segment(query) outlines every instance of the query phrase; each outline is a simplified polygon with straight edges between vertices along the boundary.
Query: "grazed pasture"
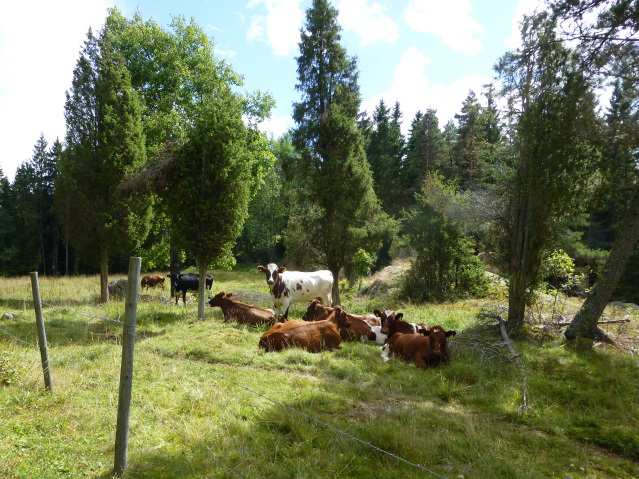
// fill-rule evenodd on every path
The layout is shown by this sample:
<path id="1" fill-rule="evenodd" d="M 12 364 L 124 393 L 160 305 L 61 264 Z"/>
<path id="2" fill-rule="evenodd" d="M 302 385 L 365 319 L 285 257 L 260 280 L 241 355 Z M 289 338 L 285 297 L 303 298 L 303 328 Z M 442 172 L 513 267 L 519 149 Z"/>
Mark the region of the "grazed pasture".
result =
<path id="1" fill-rule="evenodd" d="M 405 478 L 432 477 L 356 443 L 313 422 L 296 410 L 334 425 L 416 463 L 423 464 L 441 476 L 458 478 L 639 477 L 639 367 L 635 358 L 608 348 L 583 353 L 567 349 L 557 340 L 515 343 L 524 355 L 528 373 L 529 409 L 524 416 L 517 413 L 521 401 L 520 372 L 507 361 L 489 360 L 457 343 L 451 365 L 425 371 L 397 361 L 383 363 L 373 344 L 348 343 L 335 353 L 312 354 L 297 350 L 266 354 L 256 348 L 262 330 L 223 323 L 220 310 L 208 310 L 206 322 L 196 321 L 196 303 L 177 307 L 168 301 L 168 289 L 146 291 L 140 304 L 127 478 L 267 477 L 272 478 Z M 97 277 L 42 279 L 41 285 L 54 380 L 54 394 L 43 391 L 28 277 L 0 279 L 0 312 L 14 312 L 15 320 L 0 320 L 0 478 L 67 478 L 108 477 L 112 464 L 120 353 L 121 325 L 115 322 L 124 312 L 123 301 L 98 306 L 99 284 Z M 489 300 L 433 305 L 401 305 L 345 293 L 344 307 L 358 313 L 380 306 L 399 307 L 410 320 L 441 324 L 468 334 L 477 329 L 475 315 Z M 269 304 L 263 277 L 251 271 L 217 272 L 212 292 L 233 291 L 258 304 Z M 302 308 L 295 308 L 290 317 L 300 317 Z"/>

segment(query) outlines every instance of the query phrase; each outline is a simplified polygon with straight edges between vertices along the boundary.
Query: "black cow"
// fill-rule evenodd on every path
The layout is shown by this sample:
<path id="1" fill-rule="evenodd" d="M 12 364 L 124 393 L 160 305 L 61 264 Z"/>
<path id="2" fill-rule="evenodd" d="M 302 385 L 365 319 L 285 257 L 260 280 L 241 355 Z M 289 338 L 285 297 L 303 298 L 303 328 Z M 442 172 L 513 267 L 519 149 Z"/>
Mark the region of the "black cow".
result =
<path id="1" fill-rule="evenodd" d="M 176 302 L 176 306 L 178 304 L 180 293 L 182 293 L 183 302 L 185 305 L 186 291 L 199 291 L 199 275 L 194 273 L 179 273 L 177 274 L 170 274 L 166 276 L 170 278 L 174 288 Z M 213 276 L 207 273 L 206 282 L 206 289 L 211 290 L 213 282 Z"/>

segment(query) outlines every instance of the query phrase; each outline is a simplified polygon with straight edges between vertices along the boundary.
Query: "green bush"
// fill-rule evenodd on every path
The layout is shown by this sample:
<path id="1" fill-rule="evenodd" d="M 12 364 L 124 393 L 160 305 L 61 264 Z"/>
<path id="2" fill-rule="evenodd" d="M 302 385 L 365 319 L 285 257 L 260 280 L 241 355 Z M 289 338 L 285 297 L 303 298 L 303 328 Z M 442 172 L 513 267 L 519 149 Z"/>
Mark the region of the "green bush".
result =
<path id="1" fill-rule="evenodd" d="M 347 272 L 348 280 L 352 288 L 361 277 L 366 276 L 370 273 L 372 266 L 375 264 L 376 258 L 361 247 L 356 252 L 347 268 Z"/>
<path id="2" fill-rule="evenodd" d="M 403 295 L 411 300 L 420 301 L 434 300 L 439 301 L 471 296 L 482 296 L 487 293 L 488 285 L 483 264 L 475 254 L 473 241 L 464 234 L 460 226 L 447 212 L 464 209 L 463 199 L 452 186 L 446 185 L 439 176 L 431 175 L 426 180 L 421 193 L 416 196 L 416 206 L 404 216 L 403 223 L 409 244 L 416 253 L 416 258 L 404 278 L 402 288 Z"/>

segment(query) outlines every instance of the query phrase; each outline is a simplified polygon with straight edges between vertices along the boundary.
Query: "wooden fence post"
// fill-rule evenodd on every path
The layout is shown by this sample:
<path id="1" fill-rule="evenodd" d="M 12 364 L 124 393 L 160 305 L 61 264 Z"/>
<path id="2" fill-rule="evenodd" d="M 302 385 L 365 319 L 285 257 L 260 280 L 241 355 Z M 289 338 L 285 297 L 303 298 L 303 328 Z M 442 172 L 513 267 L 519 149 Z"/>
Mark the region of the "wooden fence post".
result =
<path id="1" fill-rule="evenodd" d="M 46 334 L 42 311 L 42 307 L 39 288 L 38 271 L 30 273 L 36 321 L 39 347 L 44 378 L 45 388 L 52 392 L 52 381 L 48 355 L 48 350 Z"/>
<path id="2" fill-rule="evenodd" d="M 141 257 L 131 257 L 129 263 L 127 291 L 125 307 L 125 318 L 123 327 L 121 368 L 119 393 L 115 445 L 114 474 L 119 476 L 123 474 L 127 464 L 127 458 L 130 406 L 132 389 L 133 361 L 135 339 L 137 307 L 140 279 Z"/>

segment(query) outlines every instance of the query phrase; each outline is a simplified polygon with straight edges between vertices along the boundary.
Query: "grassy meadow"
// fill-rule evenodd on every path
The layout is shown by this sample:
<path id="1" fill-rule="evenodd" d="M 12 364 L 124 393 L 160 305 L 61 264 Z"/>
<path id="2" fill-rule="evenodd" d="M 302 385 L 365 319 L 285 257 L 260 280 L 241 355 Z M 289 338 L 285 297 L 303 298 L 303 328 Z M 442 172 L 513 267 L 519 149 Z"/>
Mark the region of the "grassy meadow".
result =
<path id="1" fill-rule="evenodd" d="M 449 365 L 424 371 L 396 360 L 384 363 L 375 344 L 344 343 L 339 351 L 314 354 L 294 349 L 281 353 L 265 353 L 256 348 L 262 330 L 223 322 L 220 310 L 208 309 L 206 322 L 196 320 L 196 302 L 177 307 L 169 300 L 168 283 L 166 289 L 143 291 L 139 308 L 127 478 L 431 478 L 560 478 L 639 477 L 639 365 L 635 356 L 606 347 L 583 352 L 567 349 L 558 339 L 546 338 L 516 342 L 526 365 L 529 409 L 521 415 L 522 373 L 514 363 L 482 353 L 472 338 L 498 342 L 497 330 L 478 327 L 477 312 L 496 299 L 410 306 L 388 298 L 369 298 L 345 292 L 343 306 L 356 313 L 382 306 L 400 309 L 410 321 L 442 324 L 461 333 L 450 342 L 454 357 Z M 14 320 L 0 320 L 0 478 L 64 478 L 111 477 L 121 349 L 120 339 L 124 302 L 96 305 L 100 290 L 97 276 L 42 279 L 41 286 L 54 384 L 53 395 L 43 390 L 28 277 L 0 278 L 0 313 L 14 313 Z M 214 291 L 234 292 L 256 304 L 269 305 L 263 274 L 248 270 L 215 273 Z M 436 472 L 436 477 L 379 453 L 310 420 L 310 415 Z M 291 312 L 293 318 L 302 315 L 302 306 Z"/>

